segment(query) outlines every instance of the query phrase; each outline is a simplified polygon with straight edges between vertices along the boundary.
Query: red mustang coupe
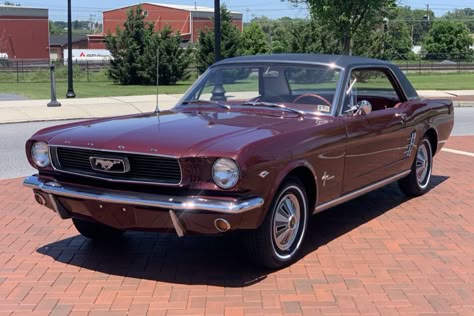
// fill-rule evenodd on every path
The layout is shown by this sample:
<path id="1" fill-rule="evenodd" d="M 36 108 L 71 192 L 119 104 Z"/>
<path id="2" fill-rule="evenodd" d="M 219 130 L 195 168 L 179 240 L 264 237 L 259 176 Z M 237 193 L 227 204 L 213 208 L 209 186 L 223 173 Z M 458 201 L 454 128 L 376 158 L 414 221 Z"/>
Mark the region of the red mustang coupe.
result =
<path id="1" fill-rule="evenodd" d="M 383 61 L 357 57 L 329 55 L 263 55 L 227 59 L 214 64 L 195 83 L 173 109 L 166 111 L 93 120 L 47 128 L 36 133 L 26 142 L 26 151 L 30 164 L 38 169 L 38 173 L 25 179 L 24 184 L 33 189 L 36 201 L 55 211 L 62 219 L 71 218 L 80 233 L 93 240 L 115 237 L 127 230 L 173 231 L 180 236 L 188 234 L 224 234 L 238 229 L 244 233 L 244 247 L 257 262 L 267 267 L 278 268 L 289 264 L 298 258 L 307 229 L 309 216 L 398 180 L 402 192 L 412 196 L 421 195 L 429 190 L 433 160 L 448 138 L 453 126 L 453 105 L 450 101 L 421 99 L 403 73 L 394 65 Z"/>

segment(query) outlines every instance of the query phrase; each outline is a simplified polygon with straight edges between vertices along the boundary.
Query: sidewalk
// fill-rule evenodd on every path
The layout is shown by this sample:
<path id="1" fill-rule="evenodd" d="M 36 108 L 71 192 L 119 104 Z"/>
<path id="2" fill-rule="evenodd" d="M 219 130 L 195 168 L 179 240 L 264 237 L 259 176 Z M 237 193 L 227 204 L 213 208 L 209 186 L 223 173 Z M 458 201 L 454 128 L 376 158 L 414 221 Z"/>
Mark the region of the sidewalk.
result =
<path id="1" fill-rule="evenodd" d="M 5 123 L 14 123 L 36 121 L 61 120 L 68 119 L 83 119 L 151 112 L 155 110 L 157 99 L 156 95 L 149 95 L 145 96 L 110 97 L 98 98 L 60 99 L 61 107 L 47 107 L 48 100 L 0 101 L 0 124 Z M 449 91 L 427 90 L 421 90 L 417 93 L 426 98 L 435 98 L 452 99 L 456 107 L 474 107 L 474 90 Z M 178 101 L 182 95 L 179 94 L 175 95 L 159 95 L 160 110 L 164 110 L 172 108 Z"/>
<path id="2" fill-rule="evenodd" d="M 149 95 L 145 96 L 108 97 L 98 98 L 87 98 L 63 99 L 57 100 L 61 103 L 61 107 L 47 107 L 48 100 L 36 100 L 4 101 L 0 102 L 0 123 L 12 123 L 36 121 L 95 118 L 122 115 L 142 113 L 155 111 L 157 100 L 156 95 Z M 172 108 L 180 99 L 181 95 L 160 95 L 158 99 L 160 106 L 160 110 L 164 110 Z"/>

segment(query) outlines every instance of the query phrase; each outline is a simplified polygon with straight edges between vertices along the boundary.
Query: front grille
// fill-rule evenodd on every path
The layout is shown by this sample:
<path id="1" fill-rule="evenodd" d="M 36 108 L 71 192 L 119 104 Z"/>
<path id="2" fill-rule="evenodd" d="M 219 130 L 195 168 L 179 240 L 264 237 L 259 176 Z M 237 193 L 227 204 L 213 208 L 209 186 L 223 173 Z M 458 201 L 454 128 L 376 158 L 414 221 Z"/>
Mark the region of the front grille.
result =
<path id="1" fill-rule="evenodd" d="M 142 182 L 149 182 L 167 184 L 180 184 L 182 175 L 178 159 L 167 157 L 138 154 L 91 150 L 78 148 L 62 147 L 50 147 L 53 165 L 57 170 L 76 174 L 95 177 L 108 180 Z M 89 159 L 92 155 L 103 158 L 128 159 L 130 166 L 130 170 L 125 173 L 109 173 L 92 169 Z"/>

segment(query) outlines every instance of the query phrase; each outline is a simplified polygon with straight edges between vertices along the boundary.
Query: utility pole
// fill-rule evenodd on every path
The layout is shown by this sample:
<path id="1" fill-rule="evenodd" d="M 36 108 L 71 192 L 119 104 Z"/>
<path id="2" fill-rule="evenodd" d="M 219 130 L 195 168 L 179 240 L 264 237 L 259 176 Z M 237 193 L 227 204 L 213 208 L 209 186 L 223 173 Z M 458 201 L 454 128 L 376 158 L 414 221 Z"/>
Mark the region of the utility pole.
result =
<path id="1" fill-rule="evenodd" d="M 71 4 L 71 0 L 68 0 L 68 54 L 68 88 L 66 96 L 68 98 L 75 98 L 76 94 L 74 93 L 73 84 L 73 75 L 72 54 L 72 23 Z"/>
<path id="2" fill-rule="evenodd" d="M 215 39 L 215 43 L 214 52 L 215 62 L 219 61 L 221 58 L 221 27 L 220 6 L 220 0 L 214 0 L 214 25 Z"/>

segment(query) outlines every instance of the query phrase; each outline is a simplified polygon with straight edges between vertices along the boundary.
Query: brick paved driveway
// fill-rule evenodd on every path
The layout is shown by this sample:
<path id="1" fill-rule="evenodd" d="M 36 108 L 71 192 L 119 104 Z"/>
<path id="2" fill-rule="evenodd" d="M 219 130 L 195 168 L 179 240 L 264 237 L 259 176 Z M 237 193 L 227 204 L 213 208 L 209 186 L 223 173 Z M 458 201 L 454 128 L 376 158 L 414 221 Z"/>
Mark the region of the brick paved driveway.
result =
<path id="1" fill-rule="evenodd" d="M 312 218 L 304 258 L 289 268 L 274 273 L 250 266 L 235 250 L 239 247 L 237 238 L 178 237 L 147 233 L 127 233 L 126 239 L 111 245 L 94 244 L 79 236 L 70 221 L 61 221 L 50 211 L 35 204 L 30 190 L 21 187 L 21 179 L 0 180 L 0 316 L 13 314 L 38 315 L 189 315 L 325 314 L 334 313 L 401 315 L 432 313 L 474 315 L 474 158 L 442 151 L 435 159 L 433 189 L 425 196 L 409 200 L 400 193 L 396 185 L 390 185 Z M 474 152 L 474 137 L 453 137 L 448 143 L 460 150 Z"/>

